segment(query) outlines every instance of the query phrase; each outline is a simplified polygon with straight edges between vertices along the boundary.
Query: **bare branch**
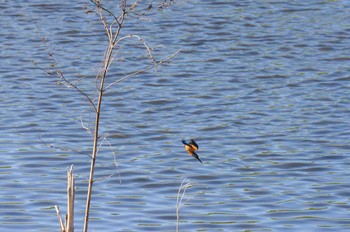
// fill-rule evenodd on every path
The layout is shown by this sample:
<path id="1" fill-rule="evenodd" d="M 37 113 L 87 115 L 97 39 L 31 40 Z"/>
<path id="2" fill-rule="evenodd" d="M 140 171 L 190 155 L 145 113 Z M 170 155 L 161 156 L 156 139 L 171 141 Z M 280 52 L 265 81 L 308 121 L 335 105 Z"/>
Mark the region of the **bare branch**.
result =
<path id="1" fill-rule="evenodd" d="M 135 9 L 140 2 L 142 2 L 142 0 L 138 0 L 136 1 L 129 7 L 128 11 L 131 11 Z"/>
<path id="2" fill-rule="evenodd" d="M 113 173 L 108 176 L 104 177 L 105 178 L 96 179 L 95 182 L 98 181 L 99 181 L 103 180 L 108 179 L 115 175 L 115 173 L 118 173 L 119 181 L 120 185 L 122 183 L 121 176 L 119 169 L 119 168 L 116 158 L 116 152 L 112 150 L 114 150 L 114 149 L 112 145 L 111 144 L 108 139 L 108 134 L 105 138 L 105 140 L 106 142 L 109 146 L 112 151 L 113 156 L 114 156 L 113 160 L 114 164 L 116 167 L 116 168 Z"/>
<path id="3" fill-rule="evenodd" d="M 57 75 L 67 83 L 69 85 L 65 85 L 69 88 L 70 87 L 72 87 L 81 94 L 88 100 L 95 111 L 96 111 L 96 107 L 93 101 L 90 97 L 88 97 L 90 96 L 81 90 L 74 84 L 67 79 L 64 77 L 66 76 L 64 76 L 62 71 L 58 70 L 57 73 Z"/>
<path id="4" fill-rule="evenodd" d="M 124 36 L 117 40 L 115 44 L 118 44 L 123 40 L 127 38 L 136 38 L 138 39 L 140 43 L 142 43 L 145 48 L 146 48 L 149 58 L 151 61 L 151 62 L 155 64 L 156 62 L 153 56 L 152 55 L 151 49 L 140 36 L 136 35 L 135 35 L 129 34 L 131 35 Z"/>
<path id="5" fill-rule="evenodd" d="M 135 71 L 115 81 L 108 85 L 105 89 L 105 91 L 112 86 L 117 84 L 125 80 L 126 79 L 130 78 L 137 75 L 138 74 L 140 74 L 151 69 L 155 67 L 156 66 L 151 65 L 143 69 Z"/>
<path id="6" fill-rule="evenodd" d="M 109 28 L 106 21 L 106 18 L 103 16 L 102 11 L 101 9 L 99 14 L 100 20 L 104 27 L 108 38 L 109 44 L 111 43 L 112 39 L 112 28 Z"/>
<path id="7" fill-rule="evenodd" d="M 65 83 L 66 87 L 70 88 L 71 87 L 72 87 L 78 92 L 82 95 L 89 101 L 91 105 L 94 109 L 96 112 L 96 107 L 93 101 L 89 96 L 89 95 L 77 87 L 77 85 L 68 80 L 64 75 L 59 66 L 58 63 L 54 57 L 52 52 L 50 50 L 46 44 L 46 41 L 44 37 L 42 40 L 42 42 L 43 44 L 48 53 L 49 59 L 52 61 L 51 68 L 55 68 L 57 77 Z M 49 75 L 53 75 L 54 74 L 50 71 L 46 73 Z M 61 81 L 56 82 L 61 85 L 62 81 Z M 80 81 L 81 79 L 77 80 Z"/>
<path id="8" fill-rule="evenodd" d="M 159 65 L 164 64 L 170 60 L 178 54 L 181 50 L 181 48 L 174 53 L 166 58 L 160 61 L 156 62 L 156 64 L 154 65 L 150 65 L 143 69 L 135 71 L 113 82 L 108 85 L 104 90 L 106 90 L 112 86 L 113 86 L 127 79 L 149 70 L 153 68 L 155 68 Z"/>
<path id="9" fill-rule="evenodd" d="M 52 149 L 55 149 L 63 151 L 67 151 L 76 153 L 88 156 L 91 158 L 91 155 L 83 153 L 83 152 L 69 148 L 60 146 L 55 146 L 57 145 L 50 144 L 46 142 L 42 139 L 42 138 L 40 134 L 39 140 L 48 147 Z"/>
<path id="10" fill-rule="evenodd" d="M 85 126 L 85 123 L 84 125 L 82 114 L 80 116 L 81 127 L 86 130 L 89 134 L 92 134 L 92 132 L 90 128 Z M 83 113 L 86 111 L 81 112 Z"/>
<path id="11" fill-rule="evenodd" d="M 118 19 L 113 12 L 112 12 L 103 6 L 102 5 L 99 0 L 90 0 L 90 2 L 92 2 L 97 8 L 102 10 L 108 13 L 109 14 L 118 22 Z"/>
<path id="12" fill-rule="evenodd" d="M 100 143 L 97 149 L 97 153 L 99 153 L 100 148 L 101 148 L 108 135 L 109 134 L 104 134 L 103 139 Z"/>
<path id="13" fill-rule="evenodd" d="M 177 51 L 164 59 L 157 62 L 157 66 L 158 65 L 164 64 L 170 62 L 170 60 L 176 56 L 181 50 L 182 49 L 178 49 Z"/>
<path id="14" fill-rule="evenodd" d="M 114 150 L 114 149 L 112 145 L 111 144 L 107 138 L 107 143 L 112 151 L 114 158 L 114 163 L 116 167 L 116 170 L 118 174 L 120 182 L 120 184 L 122 183 L 121 179 L 121 175 L 120 173 L 118 164 L 116 158 L 116 152 L 112 150 Z"/>

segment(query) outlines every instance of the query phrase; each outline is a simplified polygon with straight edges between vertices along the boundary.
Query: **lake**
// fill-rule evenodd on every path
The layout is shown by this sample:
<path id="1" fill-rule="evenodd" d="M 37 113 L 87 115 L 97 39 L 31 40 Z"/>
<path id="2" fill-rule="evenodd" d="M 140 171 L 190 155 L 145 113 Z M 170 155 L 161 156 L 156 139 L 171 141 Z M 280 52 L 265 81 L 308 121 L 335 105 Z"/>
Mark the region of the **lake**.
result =
<path id="1" fill-rule="evenodd" d="M 158 2 L 153 1 L 151 11 L 144 11 L 152 1 L 143 1 L 138 7 L 139 13 L 129 15 L 120 36 L 137 35 L 150 47 L 156 60 L 160 60 L 182 49 L 170 62 L 114 85 L 106 91 L 103 101 L 100 131 L 102 144 L 97 159 L 90 216 L 89 231 L 176 231 L 176 199 L 181 182 L 189 183 L 180 212 L 179 231 L 350 231 L 350 119 L 350 1 L 340 0 L 281 1 L 274 0 L 252 1 L 221 1 L 178 0 L 168 8 L 157 10 Z M 59 231 L 59 226 L 54 206 L 59 205 L 62 213 L 66 213 L 66 169 L 73 163 L 76 181 L 75 231 L 82 231 L 93 137 L 81 126 L 92 127 L 95 120 L 90 105 L 82 95 L 60 83 L 56 76 L 46 74 L 55 70 L 47 53 L 52 53 L 60 70 L 90 96 L 96 97 L 96 77 L 107 41 L 103 26 L 89 1 L 65 2 L 36 0 L 32 1 L 1 1 L 1 14 L 0 113 L 1 131 L 0 140 L 2 160 L 0 164 L 0 231 Z M 129 38 L 122 41 L 107 76 L 107 85 L 131 72 L 149 67 L 149 62 L 145 48 L 137 38 Z M 198 154 L 203 164 L 187 154 L 182 143 L 183 139 L 195 139 L 199 146 Z M 107 1 L 115 12 L 120 10 L 120 4 Z"/>

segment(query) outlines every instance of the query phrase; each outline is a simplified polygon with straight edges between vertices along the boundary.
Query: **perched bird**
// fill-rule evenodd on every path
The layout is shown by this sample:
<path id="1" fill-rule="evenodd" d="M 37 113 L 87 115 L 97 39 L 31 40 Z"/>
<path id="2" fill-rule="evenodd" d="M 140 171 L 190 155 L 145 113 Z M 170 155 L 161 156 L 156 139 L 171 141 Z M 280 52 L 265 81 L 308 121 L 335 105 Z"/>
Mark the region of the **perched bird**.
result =
<path id="1" fill-rule="evenodd" d="M 191 139 L 188 144 L 185 140 L 182 140 L 183 145 L 184 143 L 185 148 L 189 154 L 195 158 L 200 162 L 202 163 L 202 162 L 199 158 L 195 151 L 199 148 L 197 143 L 192 139 Z"/>

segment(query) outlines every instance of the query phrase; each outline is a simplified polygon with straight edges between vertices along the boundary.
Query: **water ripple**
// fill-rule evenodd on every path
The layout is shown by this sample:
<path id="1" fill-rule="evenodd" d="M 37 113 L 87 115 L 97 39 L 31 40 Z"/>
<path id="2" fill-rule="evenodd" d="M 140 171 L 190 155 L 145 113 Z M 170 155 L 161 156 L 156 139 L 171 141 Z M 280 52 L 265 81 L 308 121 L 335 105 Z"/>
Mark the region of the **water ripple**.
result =
<path id="1" fill-rule="evenodd" d="M 151 11 L 152 21 L 139 22 L 136 16 L 131 18 L 124 34 L 139 34 L 152 48 L 157 60 L 181 48 L 181 52 L 171 63 L 117 85 L 107 91 L 102 108 L 101 138 L 106 138 L 97 159 L 96 175 L 91 212 L 91 230 L 108 231 L 115 229 L 122 231 L 174 231 L 176 222 L 176 198 L 180 184 L 185 178 L 190 183 L 180 213 L 180 231 L 349 231 L 349 225 L 349 137 L 349 106 L 350 98 L 348 60 L 349 29 L 348 25 L 349 5 L 347 1 L 315 1 L 302 2 L 274 1 L 255 2 L 251 1 L 176 1 L 172 7 L 163 11 Z M 4 3 L 2 8 L 1 34 L 2 54 L 1 116 L 1 150 L 4 157 L 0 170 L 3 181 L 0 190 L 0 227 L 5 231 L 53 231 L 59 228 L 53 205 L 60 205 L 64 212 L 66 185 L 66 167 L 74 163 L 76 174 L 76 229 L 81 230 L 84 209 L 92 136 L 81 128 L 81 115 L 86 126 L 93 126 L 93 113 L 82 97 L 69 89 L 57 85 L 57 79 L 44 74 L 49 65 L 46 52 L 41 43 L 44 36 L 66 76 L 74 80 L 81 78 L 81 88 L 88 93 L 95 93 L 95 76 L 105 44 L 102 29 L 94 14 L 84 14 L 83 2 L 70 3 L 38 2 Z M 107 84 L 136 69 L 136 63 L 143 67 L 145 55 L 134 43 L 124 43 L 109 73 Z M 186 153 L 180 140 L 195 138 L 201 148 L 197 151 L 203 165 Z"/>

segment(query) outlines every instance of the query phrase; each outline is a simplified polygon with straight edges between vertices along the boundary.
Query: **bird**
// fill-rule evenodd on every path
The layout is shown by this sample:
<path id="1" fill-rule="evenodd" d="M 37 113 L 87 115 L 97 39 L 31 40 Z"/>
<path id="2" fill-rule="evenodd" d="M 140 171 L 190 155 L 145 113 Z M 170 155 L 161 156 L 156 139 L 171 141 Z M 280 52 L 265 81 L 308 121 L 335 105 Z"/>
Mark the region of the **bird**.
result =
<path id="1" fill-rule="evenodd" d="M 197 143 L 192 139 L 191 138 L 188 144 L 185 140 L 182 140 L 183 145 L 184 143 L 185 148 L 190 155 L 195 158 L 200 162 L 202 163 L 202 162 L 199 158 L 195 151 L 198 150 L 199 147 Z"/>

